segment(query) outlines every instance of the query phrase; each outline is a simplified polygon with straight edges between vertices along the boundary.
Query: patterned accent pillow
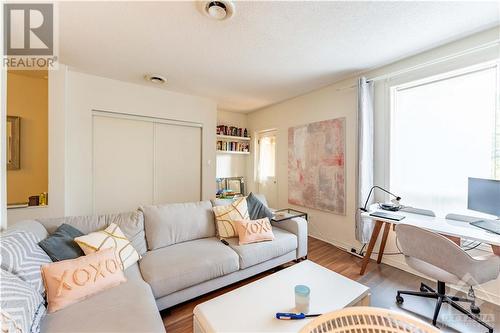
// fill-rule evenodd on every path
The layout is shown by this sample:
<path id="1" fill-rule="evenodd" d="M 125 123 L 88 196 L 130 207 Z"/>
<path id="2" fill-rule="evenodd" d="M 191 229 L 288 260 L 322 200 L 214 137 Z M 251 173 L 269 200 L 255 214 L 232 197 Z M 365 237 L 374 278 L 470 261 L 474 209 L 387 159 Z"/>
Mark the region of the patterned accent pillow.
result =
<path id="1" fill-rule="evenodd" d="M 267 217 L 262 219 L 247 221 L 244 220 L 235 222 L 238 231 L 239 239 L 239 245 L 243 245 L 248 244 L 265 241 L 269 241 L 274 240 L 274 235 L 272 231 L 272 227 L 269 219 Z"/>
<path id="2" fill-rule="evenodd" d="M 40 321 L 46 311 L 43 298 L 30 284 L 9 272 L 2 269 L 0 272 L 0 278 L 1 282 L 0 289 L 1 327 L 3 332 L 9 332 L 36 333 L 40 332 Z"/>
<path id="3" fill-rule="evenodd" d="M 116 260 L 114 249 L 109 248 L 79 258 L 60 261 L 42 266 L 42 274 L 47 290 L 48 312 L 52 313 L 70 305 L 76 303 L 102 291 L 116 286 L 126 281 L 118 260 Z"/>
<path id="4" fill-rule="evenodd" d="M 45 291 L 40 271 L 40 267 L 44 264 L 53 262 L 38 244 L 40 240 L 34 233 L 26 231 L 13 231 L 3 234 L 0 239 L 1 268 L 19 277 L 23 280 L 29 283 L 43 296 Z"/>
<path id="5" fill-rule="evenodd" d="M 120 265 L 123 270 L 127 268 L 138 261 L 141 257 L 121 230 L 116 224 L 111 223 L 106 229 L 88 234 L 74 239 L 86 255 L 90 254 L 102 249 L 113 248 L 115 249 L 115 256 Z"/>
<path id="6" fill-rule="evenodd" d="M 238 233 L 234 221 L 243 220 L 249 220 L 249 216 L 246 199 L 243 197 L 236 200 L 228 206 L 217 206 L 212 208 L 214 212 L 216 221 L 217 231 L 219 238 L 227 238 L 238 237 Z"/>

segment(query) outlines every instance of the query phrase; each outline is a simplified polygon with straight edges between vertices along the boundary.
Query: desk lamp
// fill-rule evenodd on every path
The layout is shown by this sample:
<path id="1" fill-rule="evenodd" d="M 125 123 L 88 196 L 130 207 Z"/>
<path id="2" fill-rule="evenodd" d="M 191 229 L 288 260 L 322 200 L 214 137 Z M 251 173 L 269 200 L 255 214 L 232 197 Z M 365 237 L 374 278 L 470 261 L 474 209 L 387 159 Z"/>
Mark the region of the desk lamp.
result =
<path id="1" fill-rule="evenodd" d="M 385 192 L 389 194 L 395 198 L 391 200 L 391 203 L 383 203 L 379 204 L 380 208 L 385 210 L 392 211 L 399 211 L 402 207 L 400 203 L 401 197 L 398 196 L 379 186 L 376 185 L 371 188 L 368 196 L 365 202 L 364 207 L 360 208 L 363 212 L 368 212 L 367 208 L 368 202 L 374 189 L 376 188 Z"/>

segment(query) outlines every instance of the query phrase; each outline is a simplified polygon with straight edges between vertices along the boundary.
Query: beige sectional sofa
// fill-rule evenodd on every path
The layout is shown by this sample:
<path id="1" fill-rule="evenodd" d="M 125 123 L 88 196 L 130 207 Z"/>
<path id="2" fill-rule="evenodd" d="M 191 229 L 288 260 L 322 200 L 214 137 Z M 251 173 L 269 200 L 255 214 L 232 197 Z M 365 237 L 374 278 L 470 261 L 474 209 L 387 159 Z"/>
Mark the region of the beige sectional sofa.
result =
<path id="1" fill-rule="evenodd" d="M 54 313 L 46 315 L 42 322 L 42 332 L 165 332 L 164 326 L 158 311 L 228 285 L 293 260 L 307 256 L 307 223 L 302 217 L 273 224 L 274 241 L 239 246 L 237 239 L 229 239 L 229 245 L 224 244 L 216 237 L 215 224 L 210 201 L 196 203 L 174 204 L 141 207 L 138 211 L 118 214 L 21 221 L 12 228 L 32 231 L 42 238 L 55 231 L 57 227 L 63 223 L 70 224 L 84 233 L 102 229 L 111 223 L 117 223 L 142 257 L 141 261 L 125 270 L 127 282 Z"/>

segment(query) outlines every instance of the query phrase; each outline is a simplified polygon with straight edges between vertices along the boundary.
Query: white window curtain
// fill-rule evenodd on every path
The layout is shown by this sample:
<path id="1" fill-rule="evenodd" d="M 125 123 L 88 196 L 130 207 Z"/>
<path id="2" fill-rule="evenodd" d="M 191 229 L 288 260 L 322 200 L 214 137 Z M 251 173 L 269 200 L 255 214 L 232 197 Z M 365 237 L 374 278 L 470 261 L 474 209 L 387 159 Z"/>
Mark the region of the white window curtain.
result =
<path id="1" fill-rule="evenodd" d="M 258 179 L 260 183 L 264 183 L 270 178 L 275 177 L 275 152 L 276 146 L 275 137 L 267 136 L 260 138 L 259 156 Z"/>
<path id="2" fill-rule="evenodd" d="M 367 81 L 365 77 L 361 77 L 358 82 L 358 137 L 357 196 L 357 201 L 358 207 L 363 207 L 370 190 L 373 186 L 374 178 L 374 83 L 371 81 Z M 373 229 L 373 223 L 368 219 L 361 218 L 361 212 L 358 208 L 356 214 L 355 235 L 357 240 L 364 244 L 368 242 L 371 236 Z"/>

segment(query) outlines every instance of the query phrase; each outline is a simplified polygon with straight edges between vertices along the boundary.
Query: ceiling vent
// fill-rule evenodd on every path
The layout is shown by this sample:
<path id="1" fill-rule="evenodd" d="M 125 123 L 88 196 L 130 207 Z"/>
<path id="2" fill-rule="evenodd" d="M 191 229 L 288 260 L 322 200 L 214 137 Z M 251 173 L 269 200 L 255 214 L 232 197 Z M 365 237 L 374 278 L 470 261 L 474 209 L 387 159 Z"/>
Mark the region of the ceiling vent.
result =
<path id="1" fill-rule="evenodd" d="M 234 5 L 231 1 L 221 0 L 223 1 L 202 1 L 202 9 L 205 15 L 215 20 L 219 20 L 220 21 L 228 19 L 233 16 L 235 10 Z"/>
<path id="2" fill-rule="evenodd" d="M 163 76 L 156 74 L 151 74 L 149 75 L 145 75 L 144 79 L 145 78 L 148 81 L 155 84 L 164 84 L 167 82 L 165 78 Z"/>

